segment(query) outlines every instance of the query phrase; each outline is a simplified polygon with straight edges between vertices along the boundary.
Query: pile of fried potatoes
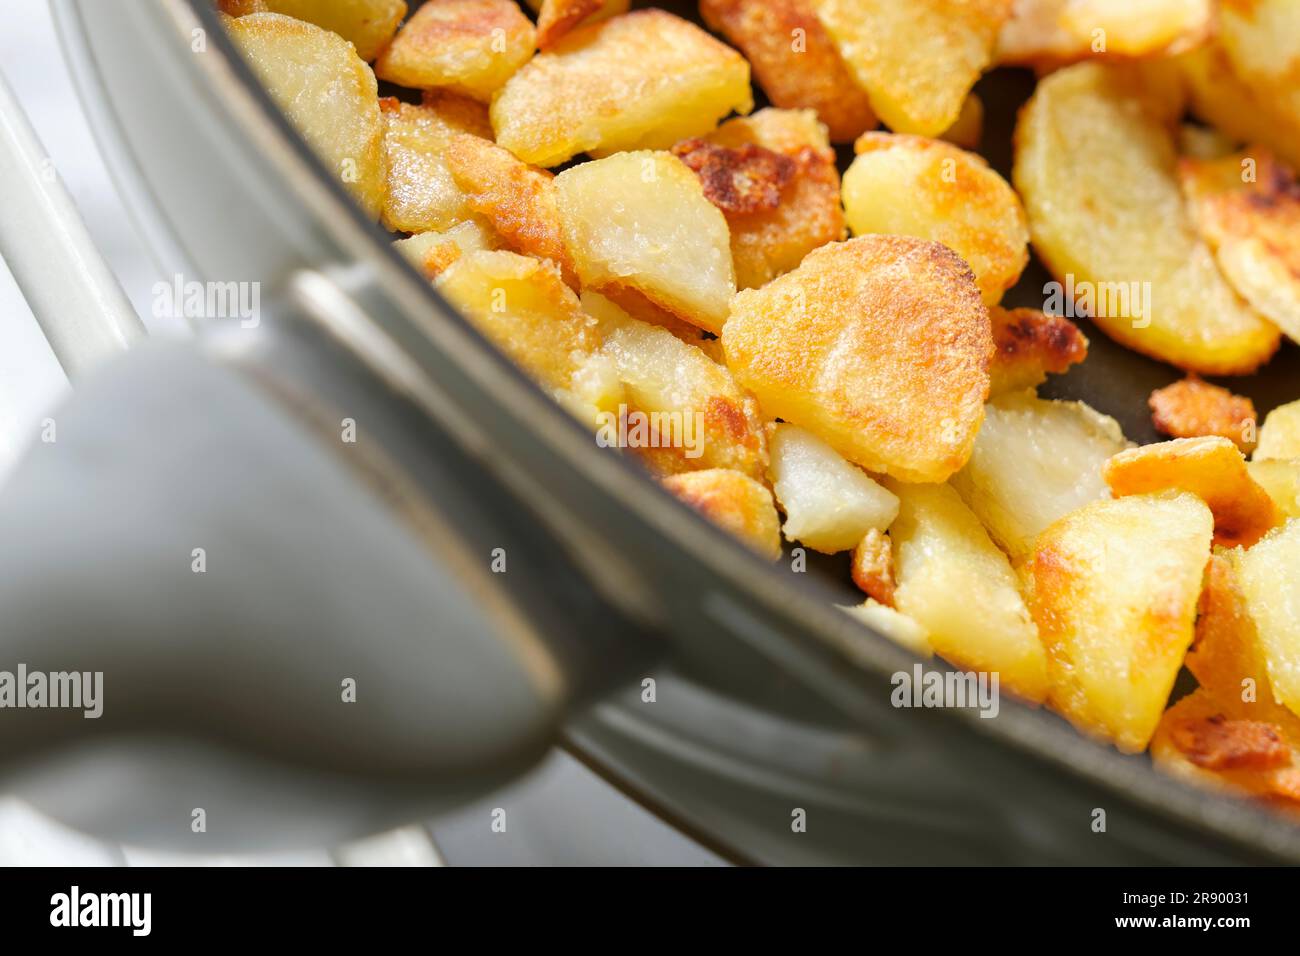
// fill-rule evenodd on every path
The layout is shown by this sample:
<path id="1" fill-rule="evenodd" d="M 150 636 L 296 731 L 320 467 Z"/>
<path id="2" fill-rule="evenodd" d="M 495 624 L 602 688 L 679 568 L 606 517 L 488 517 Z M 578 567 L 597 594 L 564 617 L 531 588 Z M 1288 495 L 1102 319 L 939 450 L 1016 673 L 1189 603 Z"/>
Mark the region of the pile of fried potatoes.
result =
<path id="1" fill-rule="evenodd" d="M 218 0 L 235 43 L 326 166 L 446 298 L 599 437 L 613 429 L 672 494 L 774 561 L 784 546 L 851 555 L 851 577 L 865 597 L 850 613 L 918 653 L 1000 676 L 1002 686 L 1126 752 L 1146 751 L 1175 774 L 1300 811 L 1300 400 L 1273 410 L 1259 426 L 1252 402 L 1198 376 L 1252 373 L 1300 326 L 1300 2 L 1270 0 L 700 0 L 699 21 L 612 0 L 424 0 Z M 1186 378 L 1151 395 L 1153 423 L 1169 440 L 1136 448 L 1114 420 L 1083 403 L 1039 398 L 1036 387 L 1087 358 L 1078 313 L 1123 345 L 1186 371 Z M 971 87 L 997 65 L 1032 66 L 1038 86 L 1018 118 L 1010 183 L 979 156 L 983 106 Z M 1031 246 L 1064 292 L 1046 311 L 999 305 L 1027 264 Z M 1185 663 L 1200 687 L 1170 706 L 1171 690 Z M 843 176 L 833 144 L 854 150 Z M 755 111 L 755 83 L 770 105 Z"/>

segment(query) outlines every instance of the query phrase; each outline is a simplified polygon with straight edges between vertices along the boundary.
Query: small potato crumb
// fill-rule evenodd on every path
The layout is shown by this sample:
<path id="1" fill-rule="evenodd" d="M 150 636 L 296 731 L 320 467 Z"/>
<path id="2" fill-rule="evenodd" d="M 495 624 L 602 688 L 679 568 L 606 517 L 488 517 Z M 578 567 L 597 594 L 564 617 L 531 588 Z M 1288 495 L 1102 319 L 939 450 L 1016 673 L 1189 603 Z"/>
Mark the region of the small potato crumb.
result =
<path id="1" fill-rule="evenodd" d="M 1190 373 L 1186 378 L 1151 393 L 1149 400 L 1153 424 L 1158 431 L 1174 438 L 1189 438 L 1217 436 L 1229 439 L 1243 452 L 1248 452 L 1255 447 L 1257 430 L 1257 413 L 1250 398 L 1236 395 L 1224 388 L 1207 383 Z"/>
<path id="2" fill-rule="evenodd" d="M 895 584 L 891 540 L 886 534 L 876 529 L 870 529 L 853 551 L 851 575 L 854 583 L 866 594 L 883 605 L 894 607 Z"/>
<path id="3" fill-rule="evenodd" d="M 1048 373 L 1060 374 L 1087 358 L 1089 342 L 1073 322 L 1061 316 L 1049 316 L 1038 310 L 1028 308 L 1006 309 L 994 306 L 990 311 L 995 349 L 994 357 L 990 367 L 991 396 L 1034 387 L 1044 382 Z"/>

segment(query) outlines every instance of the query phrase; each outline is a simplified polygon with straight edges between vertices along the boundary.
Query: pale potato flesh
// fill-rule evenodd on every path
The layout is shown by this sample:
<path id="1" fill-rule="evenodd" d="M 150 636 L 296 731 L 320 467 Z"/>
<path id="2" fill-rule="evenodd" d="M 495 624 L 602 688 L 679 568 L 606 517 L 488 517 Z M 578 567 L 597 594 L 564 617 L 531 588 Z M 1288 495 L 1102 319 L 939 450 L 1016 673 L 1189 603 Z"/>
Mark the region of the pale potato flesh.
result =
<path id="1" fill-rule="evenodd" d="M 664 149 L 683 139 L 708 133 L 730 112 L 748 113 L 752 107 L 748 65 L 744 58 L 691 23 L 658 9 L 636 11 L 583 27 L 565 36 L 555 47 L 533 58 L 511 78 L 491 106 L 496 141 L 526 162 L 543 167 L 557 166 L 578 154 L 607 155 L 621 150 Z"/>
<path id="2" fill-rule="evenodd" d="M 1020 592 L 1018 579 L 1004 553 L 995 544 L 959 495 L 947 484 L 908 485 L 891 480 L 888 487 L 897 494 L 900 504 L 898 517 L 890 527 L 896 575 L 895 605 L 924 628 L 935 651 L 958 668 L 999 674 L 1000 685 L 1030 701 L 1042 701 L 1047 693 L 1047 657 Z"/>
<path id="3" fill-rule="evenodd" d="M 721 330 L 735 286 L 728 227 L 722 213 L 706 199 L 697 177 L 677 158 L 666 152 L 636 151 L 581 164 L 559 174 L 554 181 L 563 236 L 582 285 L 599 290 L 629 288 L 638 291 L 656 305 L 699 327 L 715 333 Z"/>
<path id="4" fill-rule="evenodd" d="M 1211 0 L 1144 0 L 1140 4 L 1129 0 L 1068 0 L 1060 13 L 1060 24 L 1089 50 L 1095 45 L 1101 47 L 1100 52 L 1116 55 L 1138 57 L 1161 53 L 1175 53 L 1193 47 L 1211 31 L 1215 11 Z"/>
<path id="5" fill-rule="evenodd" d="M 1230 553 L 1248 609 L 1257 627 L 1275 699 L 1295 714 L 1300 716 L 1300 520 L 1291 519 L 1282 527 L 1272 532 L 1252 547 Z"/>
<path id="6" fill-rule="evenodd" d="M 406 0 L 219 0 L 218 6 L 233 17 L 255 12 L 269 12 L 281 14 L 314 24 L 337 34 L 354 45 L 359 56 L 366 61 L 372 61 L 393 36 L 407 11 Z"/>
<path id="7" fill-rule="evenodd" d="M 781 554 L 780 524 L 771 493 L 764 485 L 747 475 L 728 469 L 711 469 L 672 475 L 662 480 L 664 487 L 707 519 L 745 543 L 763 557 L 774 560 Z"/>
<path id="8" fill-rule="evenodd" d="M 1204 571 L 1209 556 L 1213 520 L 1207 505 L 1194 495 L 1178 492 L 1097 501 L 1065 516 L 1042 532 L 1027 567 L 1031 609 L 1048 656 L 1049 704 L 1083 732 L 1112 741 L 1121 751 L 1139 752 L 1146 748 L 1159 722 L 1192 637 Z"/>
<path id="9" fill-rule="evenodd" d="M 880 603 L 868 597 L 861 605 L 840 606 L 844 612 L 878 633 L 924 658 L 933 656 L 933 648 L 929 642 L 925 629 L 914 619 L 889 606 Z"/>
<path id="10" fill-rule="evenodd" d="M 1258 443 L 1253 454 L 1254 460 L 1275 459 L 1300 459 L 1300 399 L 1275 408 L 1267 414 L 1259 430 Z"/>
<path id="11" fill-rule="evenodd" d="M 1017 561 L 1031 552 L 1037 535 L 1055 520 L 1109 493 L 1101 471 L 1109 458 L 1127 447 L 1119 423 L 1082 403 L 1042 400 L 1028 391 L 997 396 L 987 405 L 983 424 L 967 466 L 951 479 L 955 488 L 988 529 L 993 538 Z"/>
<path id="12" fill-rule="evenodd" d="M 385 124 L 384 145 L 388 175 L 382 218 L 384 226 L 395 231 L 417 232 L 445 230 L 471 217 L 475 210 L 454 180 L 445 155 L 453 136 L 468 132 L 482 131 L 482 107 L 453 95 L 434 97 L 419 105 L 386 98 L 380 101 Z"/>
<path id="13" fill-rule="evenodd" d="M 1126 346 L 1192 371 L 1222 374 L 1247 373 L 1266 361 L 1278 346 L 1278 329 L 1239 299 L 1221 275 L 1208 248 L 1195 231 L 1174 175 L 1175 157 L 1172 135 L 1159 119 L 1161 109 L 1136 69 L 1090 62 L 1060 70 L 1040 82 L 1017 127 L 1014 181 L 1025 204 L 1034 246 L 1057 280 L 1093 294 L 1091 310 L 1099 327 Z"/>
<path id="14" fill-rule="evenodd" d="M 385 198 L 386 165 L 383 142 L 385 129 L 379 106 L 375 76 L 350 43 L 330 31 L 302 21 L 273 13 L 257 13 L 225 21 L 230 36 L 279 107 L 330 173 L 349 191 L 370 217 L 378 217 Z"/>
<path id="15" fill-rule="evenodd" d="M 477 219 L 469 219 L 443 232 L 430 231 L 415 234 L 407 238 L 395 241 L 392 246 L 431 279 L 435 278 L 448 266 L 466 252 L 497 249 L 500 245 L 499 239 L 485 222 Z"/>
<path id="16" fill-rule="evenodd" d="M 1300 458 L 1288 459 L 1275 459 L 1253 460 L 1247 463 L 1248 472 L 1253 480 L 1265 489 L 1282 516 L 1287 519 L 1300 517 Z"/>
<path id="17" fill-rule="evenodd" d="M 939 140 L 897 134 L 867 133 L 855 143 L 856 158 L 843 177 L 843 201 L 848 224 L 855 235 L 878 233 L 908 235 L 940 242 L 952 249 L 971 267 L 985 304 L 993 306 L 1018 279 L 1028 260 L 1029 235 L 1024 209 L 1011 187 L 978 155 Z"/>
<path id="18" fill-rule="evenodd" d="M 1249 85 L 1236 71 L 1227 53 L 1216 40 L 1179 57 L 1176 62 L 1186 85 L 1191 108 L 1196 116 L 1222 131 L 1238 143 L 1250 142 L 1264 144 L 1293 166 L 1300 166 L 1300 112 L 1287 110 L 1266 90 Z"/>
<path id="19" fill-rule="evenodd" d="M 831 447 L 808 431 L 790 424 L 777 424 L 770 440 L 771 461 L 770 476 L 777 499 L 786 516 L 783 532 L 790 539 L 824 553 L 836 553 L 854 548 L 869 530 L 885 530 L 896 517 L 898 506 L 897 498 L 860 469 L 846 461 Z"/>
<path id="20" fill-rule="evenodd" d="M 759 288 L 737 293 L 721 337 L 727 362 L 741 385 L 753 391 L 767 415 L 808 428 L 851 461 L 871 471 L 913 481 L 942 481 L 965 464 L 975 440 L 989 388 L 988 369 L 993 349 L 990 322 L 969 269 L 955 253 L 940 244 L 903 236 L 867 236 L 819 247 L 807 256 L 798 268 Z"/>
<path id="21" fill-rule="evenodd" d="M 814 0 L 814 7 L 858 84 L 867 91 L 873 110 L 894 131 L 937 137 L 959 117 L 963 101 L 982 71 L 991 63 L 997 33 L 1010 12 L 1011 0 L 910 0 L 906 4 L 888 0 Z"/>

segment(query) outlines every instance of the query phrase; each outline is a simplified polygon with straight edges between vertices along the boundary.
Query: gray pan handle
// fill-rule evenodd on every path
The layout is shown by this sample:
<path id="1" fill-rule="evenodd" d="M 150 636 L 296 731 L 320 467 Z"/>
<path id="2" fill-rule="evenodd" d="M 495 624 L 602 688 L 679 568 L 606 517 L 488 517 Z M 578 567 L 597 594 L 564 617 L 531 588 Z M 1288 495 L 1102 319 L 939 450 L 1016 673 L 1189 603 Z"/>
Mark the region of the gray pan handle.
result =
<path id="1" fill-rule="evenodd" d="M 81 707 L 0 707 L 0 785 L 77 828 L 126 842 L 210 852 L 347 839 L 400 823 L 497 786 L 533 763 L 547 749 L 562 717 L 597 669 L 612 681 L 639 655 L 525 513 L 448 444 L 431 446 L 417 487 L 387 467 L 366 420 L 313 428 L 243 371 L 213 358 L 201 344 L 147 342 L 87 377 L 68 404 L 53 414 L 0 494 L 0 673 L 26 671 L 28 700 L 38 674 L 83 674 Z M 602 619 L 613 646 L 573 641 Z M 72 701 L 71 683 L 63 681 L 61 702 Z"/>

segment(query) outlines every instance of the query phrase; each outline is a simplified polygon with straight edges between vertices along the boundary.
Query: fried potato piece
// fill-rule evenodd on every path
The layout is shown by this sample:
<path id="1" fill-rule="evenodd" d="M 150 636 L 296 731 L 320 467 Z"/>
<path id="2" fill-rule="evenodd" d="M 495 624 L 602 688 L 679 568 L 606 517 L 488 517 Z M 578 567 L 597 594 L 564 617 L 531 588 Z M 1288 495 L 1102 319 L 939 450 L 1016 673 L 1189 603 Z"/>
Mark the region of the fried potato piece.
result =
<path id="1" fill-rule="evenodd" d="M 787 423 L 776 424 L 770 440 L 771 460 L 769 475 L 777 500 L 786 516 L 783 531 L 786 537 L 823 553 L 836 553 L 854 548 L 871 529 L 883 530 L 895 519 L 898 507 L 897 498 L 860 469 L 842 458 L 833 448 L 809 431 Z"/>
<path id="2" fill-rule="evenodd" d="M 1193 494 L 1167 493 L 1097 501 L 1071 513 L 1048 527 L 1040 536 L 1026 570 L 1030 591 L 1029 605 L 1048 655 L 1049 704 L 1083 732 L 1113 741 L 1120 750 L 1133 753 L 1145 749 L 1158 724 L 1192 636 L 1204 569 L 1211 552 L 1212 518 L 1208 507 Z"/>
<path id="3" fill-rule="evenodd" d="M 722 213 L 706 199 L 698 178 L 679 160 L 666 152 L 636 151 L 581 164 L 559 174 L 554 181 L 564 239 L 582 284 L 597 290 L 631 288 L 679 318 L 716 334 L 721 330 L 735 286 L 728 227 Z"/>
<path id="4" fill-rule="evenodd" d="M 1280 516 L 1269 494 L 1250 477 L 1243 455 L 1230 440 L 1216 436 L 1196 438 L 1181 438 L 1122 451 L 1110 459 L 1103 468 L 1103 477 L 1116 497 L 1175 489 L 1196 494 L 1209 506 L 1215 520 L 1214 544 L 1227 547 L 1252 545 L 1279 522 Z"/>
<path id="5" fill-rule="evenodd" d="M 874 111 L 894 131 L 937 137 L 957 120 L 964 100 L 982 71 L 990 64 L 999 29 L 1010 13 L 1011 0 L 914 0 L 903 5 L 889 0 L 813 0 L 816 11 L 852 75 L 867 93 Z"/>
<path id="6" fill-rule="evenodd" d="M 1191 108 L 1197 117 L 1217 128 L 1238 142 L 1260 143 L 1268 147 L 1292 166 L 1300 166 L 1300 111 L 1289 111 L 1266 91 L 1250 85 L 1238 74 L 1223 47 L 1215 40 L 1179 57 L 1176 61 L 1187 89 Z"/>
<path id="7" fill-rule="evenodd" d="M 218 7 L 233 17 L 255 12 L 271 12 L 285 15 L 314 24 L 337 34 L 354 45 L 359 56 L 366 61 L 372 61 L 393 36 L 407 11 L 405 0 L 219 0 Z"/>
<path id="8" fill-rule="evenodd" d="M 1294 715 L 1300 715 L 1300 520 L 1291 519 L 1248 549 L 1228 552 L 1249 611 L 1257 628 L 1274 698 Z"/>
<path id="9" fill-rule="evenodd" d="M 940 244 L 903 236 L 865 236 L 813 250 L 798 268 L 760 288 L 737 294 L 721 337 L 727 362 L 741 385 L 753 391 L 767 414 L 810 429 L 852 462 L 870 470 L 911 481 L 942 481 L 966 463 L 982 419 L 992 347 L 990 325 L 969 269 L 953 252 Z"/>
<path id="10" fill-rule="evenodd" d="M 1300 399 L 1275 408 L 1267 414 L 1259 431 L 1258 444 L 1253 456 L 1256 460 L 1273 459 L 1300 459 Z"/>
<path id="11" fill-rule="evenodd" d="M 1211 0 L 1148 0 L 1137 5 L 1130 0 L 1067 0 L 1059 13 L 1059 24 L 1083 44 L 1086 51 L 1104 45 L 1098 52 L 1129 57 L 1176 54 L 1195 47 L 1212 33 L 1215 10 Z"/>
<path id="12" fill-rule="evenodd" d="M 1247 462 L 1247 469 L 1252 479 L 1265 489 L 1283 517 L 1287 519 L 1300 517 L 1300 459 L 1264 459 Z"/>
<path id="13" fill-rule="evenodd" d="M 670 151 L 685 163 L 700 179 L 706 198 L 725 213 L 742 214 L 769 211 L 780 203 L 782 191 L 794 176 L 795 162 L 788 157 L 752 143 L 736 147 L 723 147 L 695 137 L 676 144 Z"/>
<path id="14" fill-rule="evenodd" d="M 1038 310 L 1026 308 L 1006 309 L 996 306 L 989 308 L 995 349 L 990 371 L 992 396 L 1033 388 L 1045 381 L 1048 373 L 1060 374 L 1087 358 L 1088 340 L 1074 323 L 1062 316 L 1049 316 Z"/>
<path id="15" fill-rule="evenodd" d="M 769 464 L 767 435 L 755 401 L 739 388 L 728 371 L 696 347 L 681 341 L 668 331 L 629 317 L 621 318 L 607 314 L 603 317 L 604 341 L 601 354 L 609 359 L 623 384 L 627 410 L 649 418 L 651 441 L 632 448 L 651 470 L 661 475 L 720 468 L 730 469 L 762 481 Z M 653 428 L 656 417 L 667 427 Z"/>
<path id="16" fill-rule="evenodd" d="M 855 584 L 871 598 L 886 606 L 894 607 L 895 583 L 891 539 L 879 530 L 874 528 L 866 533 L 854 549 L 852 558 L 851 575 Z"/>
<path id="17" fill-rule="evenodd" d="M 1294 122 L 1300 119 L 1300 9 L 1293 0 L 1230 0 L 1221 4 L 1218 38 L 1236 74 L 1263 98 L 1273 103 L 1279 112 Z"/>
<path id="18" fill-rule="evenodd" d="M 537 47 L 544 51 L 556 45 L 562 38 L 580 26 L 592 23 L 627 12 L 630 4 L 629 0 L 542 0 L 537 25 Z"/>
<path id="19" fill-rule="evenodd" d="M 866 93 L 859 87 L 841 59 L 835 45 L 814 12 L 814 0 L 701 0 L 700 11 L 707 25 L 739 48 L 750 62 L 757 82 L 775 106 L 788 109 L 812 109 L 826 126 L 832 142 L 847 142 L 878 124 Z"/>
<path id="20" fill-rule="evenodd" d="M 549 259 L 559 265 L 567 283 L 576 287 L 577 280 L 573 262 L 564 241 L 552 174 L 521 162 L 508 151 L 480 137 L 470 134 L 459 134 L 451 137 L 446 146 L 443 158 L 468 207 L 485 218 L 507 246 L 521 253 Z"/>
<path id="21" fill-rule="evenodd" d="M 610 328 L 630 318 L 634 318 L 653 326 L 664 328 L 680 340 L 703 351 L 718 364 L 724 364 L 719 340 L 697 326 L 684 321 L 656 306 L 634 289 L 606 289 L 606 293 L 598 293 L 589 288 L 582 290 L 580 297 L 585 309 L 600 320 L 603 328 Z"/>
<path id="22" fill-rule="evenodd" d="M 1254 147 L 1238 154 L 1210 161 L 1184 158 L 1179 162 L 1179 177 L 1200 235 L 1214 251 L 1221 271 L 1238 293 L 1293 340 L 1300 341 L 1300 186 L 1293 171 L 1279 163 L 1265 147 Z"/>
<path id="23" fill-rule="evenodd" d="M 1062 69 L 1042 80 L 1018 121 L 1013 179 L 1025 203 L 1034 247 L 1055 277 L 1082 297 L 1080 303 L 1108 335 L 1130 348 L 1192 371 L 1210 374 L 1240 374 L 1254 370 L 1271 356 L 1280 341 L 1277 328 L 1239 299 L 1217 269 L 1210 250 L 1197 236 L 1174 176 L 1175 158 L 1172 135 L 1161 120 L 1170 107 L 1133 67 L 1088 62 Z"/>
<path id="24" fill-rule="evenodd" d="M 427 278 L 434 279 L 463 253 L 500 248 L 499 239 L 487 224 L 476 218 L 458 224 L 443 232 L 430 231 L 416 234 L 394 242 L 393 247 L 415 265 Z"/>
<path id="25" fill-rule="evenodd" d="M 454 94 L 433 93 L 417 106 L 387 96 L 379 101 L 385 125 L 383 145 L 388 169 L 387 187 L 381 219 L 384 226 L 393 231 L 418 232 L 444 230 L 471 217 L 474 211 L 452 177 L 444 154 L 452 138 L 462 132 L 482 132 L 484 118 L 482 105 Z"/>
<path id="26" fill-rule="evenodd" d="M 1001 26 L 995 46 L 995 62 L 1001 65 L 1019 65 L 1052 66 L 1086 57 L 1091 43 L 1065 27 L 1060 19 L 1069 0 L 1013 0 L 1010 16 Z"/>
<path id="27" fill-rule="evenodd" d="M 1224 388 L 1207 383 L 1193 374 L 1152 392 L 1148 400 L 1154 426 L 1158 431 L 1175 438 L 1189 438 L 1217 436 L 1229 439 L 1244 453 L 1254 448 L 1257 429 L 1257 417 L 1255 407 L 1249 398 L 1236 395 Z"/>
<path id="28" fill-rule="evenodd" d="M 862 604 L 854 606 L 839 606 L 841 610 L 876 632 L 924 658 L 930 658 L 934 652 L 924 628 L 914 619 L 869 597 Z"/>
<path id="29" fill-rule="evenodd" d="M 1103 463 L 1127 446 L 1118 422 L 1081 403 L 1039 399 L 1031 392 L 1004 394 L 991 400 L 969 461 L 950 481 L 996 541 L 1016 562 L 1031 553 L 1037 535 L 1061 517 L 1109 494 L 1101 473 Z"/>
<path id="30" fill-rule="evenodd" d="M 936 652 L 961 669 L 999 672 L 1001 685 L 1030 701 L 1041 702 L 1047 694 L 1047 660 L 1035 626 L 1019 590 L 1019 581 L 1008 560 L 955 491 L 948 484 L 908 485 L 891 480 L 887 485 L 900 499 L 900 513 L 890 529 L 898 584 L 894 595 L 897 608 L 923 626 Z"/>
<path id="31" fill-rule="evenodd" d="M 985 112 L 983 102 L 973 90 L 965 99 L 957 120 L 939 137 L 965 150 L 974 150 L 978 148 L 982 137 L 984 116 Z"/>
<path id="32" fill-rule="evenodd" d="M 728 120 L 706 139 L 718 148 L 741 152 L 754 147 L 776 153 L 791 162 L 791 177 L 782 184 L 775 208 L 750 212 L 724 212 L 729 226 L 731 248 L 738 289 L 756 288 L 795 268 L 809 252 L 829 242 L 843 240 L 847 233 L 840 201 L 840 178 L 826 130 L 810 110 L 795 111 L 766 108 L 749 116 Z"/>
<path id="33" fill-rule="evenodd" d="M 328 30 L 276 13 L 255 13 L 225 21 L 229 35 L 281 110 L 331 174 L 335 175 L 370 217 L 378 217 L 385 197 L 384 123 L 380 113 L 375 76 L 350 43 Z"/>
<path id="34" fill-rule="evenodd" d="M 661 479 L 664 487 L 710 521 L 745 543 L 763 557 L 773 561 L 781 555 L 780 526 L 772 495 L 764 485 L 745 474 L 727 469 L 711 469 L 680 474 Z"/>
<path id="35" fill-rule="evenodd" d="M 944 243 L 970 265 L 986 305 L 997 304 L 1005 290 L 1014 285 L 1028 261 L 1029 233 L 1022 204 L 1010 186 L 979 156 L 942 141 L 915 136 L 872 132 L 863 135 L 854 145 L 857 156 L 843 177 L 843 200 L 848 224 L 855 235 L 878 233 L 914 236 Z"/>
<path id="36" fill-rule="evenodd" d="M 728 112 L 748 113 L 752 108 L 748 63 L 741 56 L 694 25 L 659 9 L 634 11 L 575 30 L 549 51 L 539 54 L 510 79 L 491 107 L 496 141 L 526 162 L 543 167 L 557 166 L 583 151 L 598 157 L 626 150 L 666 149 L 680 140 L 709 133 Z"/>
<path id="37" fill-rule="evenodd" d="M 535 47 L 535 29 L 513 0 L 425 0 L 375 61 L 375 74 L 381 79 L 403 86 L 419 89 L 443 88 L 486 102 L 532 57 Z"/>

